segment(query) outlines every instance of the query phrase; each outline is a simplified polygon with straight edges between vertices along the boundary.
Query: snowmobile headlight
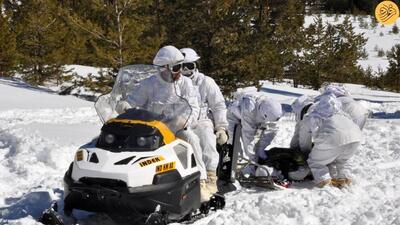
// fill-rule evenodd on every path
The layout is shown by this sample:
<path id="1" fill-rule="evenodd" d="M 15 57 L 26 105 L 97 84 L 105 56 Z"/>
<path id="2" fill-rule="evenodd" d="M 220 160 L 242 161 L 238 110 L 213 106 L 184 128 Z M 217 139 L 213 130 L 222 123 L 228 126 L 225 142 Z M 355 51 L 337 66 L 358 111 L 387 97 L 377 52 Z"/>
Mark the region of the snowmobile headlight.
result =
<path id="1" fill-rule="evenodd" d="M 147 143 L 147 138 L 143 137 L 139 137 L 138 136 L 137 141 L 138 146 L 142 147 L 146 146 L 148 142 Z"/>
<path id="2" fill-rule="evenodd" d="M 83 159 L 83 150 L 81 149 L 77 151 L 76 154 L 76 161 L 82 161 Z"/>
<path id="3" fill-rule="evenodd" d="M 115 140 L 115 135 L 111 134 L 107 134 L 105 137 L 105 142 L 108 144 L 112 144 Z"/>

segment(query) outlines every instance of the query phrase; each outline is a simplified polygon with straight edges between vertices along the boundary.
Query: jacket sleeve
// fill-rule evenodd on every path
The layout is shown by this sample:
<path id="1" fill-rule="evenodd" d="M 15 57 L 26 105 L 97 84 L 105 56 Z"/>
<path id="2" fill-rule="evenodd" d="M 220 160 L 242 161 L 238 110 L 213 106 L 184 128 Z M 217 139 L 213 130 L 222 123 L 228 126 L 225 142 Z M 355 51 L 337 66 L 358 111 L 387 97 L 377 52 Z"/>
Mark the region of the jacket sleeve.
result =
<path id="1" fill-rule="evenodd" d="M 300 150 L 304 152 L 308 152 L 311 151 L 312 147 L 312 132 L 311 128 L 307 122 L 303 120 L 299 122 L 299 144 Z"/>
<path id="2" fill-rule="evenodd" d="M 233 144 L 234 132 L 235 126 L 240 123 L 241 120 L 240 115 L 240 109 L 238 101 L 235 101 L 228 107 L 229 109 L 227 113 L 228 129 L 228 144 Z"/>
<path id="3" fill-rule="evenodd" d="M 291 140 L 290 144 L 290 148 L 293 149 L 298 149 L 300 148 L 299 139 L 300 122 L 299 122 L 297 123 L 296 124 L 294 134 Z"/>
<path id="4" fill-rule="evenodd" d="M 183 77 L 184 81 L 183 83 L 184 85 L 182 88 L 182 93 L 184 97 L 187 101 L 190 107 L 191 112 L 190 113 L 187 126 L 191 126 L 190 127 L 194 126 L 197 122 L 199 115 L 200 110 L 198 96 L 198 92 L 192 84 L 192 81 L 188 79 L 190 78 Z"/>
<path id="5" fill-rule="evenodd" d="M 260 150 L 261 151 L 265 150 L 272 142 L 274 138 L 275 138 L 278 132 L 278 127 L 276 122 L 269 122 L 265 124 L 264 125 L 264 126 L 262 134 L 258 143 L 256 147 L 256 153 L 258 154 Z"/>
<path id="6" fill-rule="evenodd" d="M 353 121 L 353 122 L 357 124 L 362 131 L 369 113 L 367 109 L 361 104 L 350 97 L 339 97 L 341 98 L 337 98 L 342 102 L 342 107 L 343 111 L 349 115 Z"/>
<path id="7" fill-rule="evenodd" d="M 257 121 L 255 121 L 255 110 L 256 108 L 255 103 L 252 99 L 248 98 L 244 98 L 241 102 L 241 114 L 242 120 L 241 118 L 242 132 L 242 137 L 244 148 L 249 157 L 251 157 L 255 155 L 254 144 L 251 145 L 251 141 L 252 142 L 254 138 L 258 127 L 257 125 Z"/>
<path id="8" fill-rule="evenodd" d="M 227 112 L 225 101 L 225 100 L 220 90 L 220 89 L 213 79 L 209 77 L 206 77 L 205 80 L 208 92 L 207 98 L 208 106 L 211 111 L 212 112 L 215 126 L 215 129 L 221 128 L 228 129 Z"/>

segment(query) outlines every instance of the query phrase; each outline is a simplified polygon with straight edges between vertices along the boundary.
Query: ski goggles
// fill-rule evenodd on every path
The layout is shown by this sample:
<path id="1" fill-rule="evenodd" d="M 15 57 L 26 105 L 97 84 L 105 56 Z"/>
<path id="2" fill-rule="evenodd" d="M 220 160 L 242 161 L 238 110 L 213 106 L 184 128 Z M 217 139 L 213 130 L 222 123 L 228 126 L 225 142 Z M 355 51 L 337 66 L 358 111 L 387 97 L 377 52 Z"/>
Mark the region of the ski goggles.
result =
<path id="1" fill-rule="evenodd" d="M 182 69 L 182 63 L 177 63 L 179 64 L 169 65 L 168 66 L 171 72 L 176 73 L 180 72 Z"/>
<path id="2" fill-rule="evenodd" d="M 191 70 L 194 70 L 196 67 L 196 63 L 192 62 L 188 62 L 190 63 L 183 63 L 183 67 L 182 65 L 183 69 Z"/>

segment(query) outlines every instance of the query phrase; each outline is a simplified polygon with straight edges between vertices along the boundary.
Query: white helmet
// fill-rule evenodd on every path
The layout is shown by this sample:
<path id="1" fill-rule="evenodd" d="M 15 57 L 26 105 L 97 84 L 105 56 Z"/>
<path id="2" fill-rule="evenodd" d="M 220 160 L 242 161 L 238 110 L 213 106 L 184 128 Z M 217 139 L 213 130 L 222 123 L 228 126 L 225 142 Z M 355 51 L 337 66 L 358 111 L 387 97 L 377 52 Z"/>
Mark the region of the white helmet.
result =
<path id="1" fill-rule="evenodd" d="M 328 94 L 332 94 L 337 97 L 348 96 L 350 96 L 350 94 L 346 88 L 342 86 L 331 84 L 324 87 L 320 88 L 320 90 L 319 90 L 322 96 L 323 95 Z"/>
<path id="2" fill-rule="evenodd" d="M 295 113 L 296 121 L 300 121 L 302 116 L 301 113 L 304 107 L 310 104 L 312 104 L 314 103 L 314 99 L 310 96 L 306 95 L 302 95 L 302 96 L 298 98 L 292 103 L 291 108 L 292 106 L 292 111 Z"/>
<path id="3" fill-rule="evenodd" d="M 183 48 L 179 50 L 181 51 L 180 52 L 184 55 L 184 63 L 193 62 L 194 62 L 201 58 L 200 57 L 193 49 L 189 48 Z"/>
<path id="4" fill-rule="evenodd" d="M 281 104 L 275 100 L 268 98 L 262 98 L 259 104 L 259 111 L 264 118 L 265 119 L 268 121 L 276 121 L 281 117 L 283 113 Z"/>
<path id="5" fill-rule="evenodd" d="M 170 45 L 169 45 L 161 48 L 157 53 L 153 60 L 153 64 L 158 66 L 173 65 L 180 63 L 181 63 L 184 61 L 184 57 L 180 51 L 175 47 Z"/>

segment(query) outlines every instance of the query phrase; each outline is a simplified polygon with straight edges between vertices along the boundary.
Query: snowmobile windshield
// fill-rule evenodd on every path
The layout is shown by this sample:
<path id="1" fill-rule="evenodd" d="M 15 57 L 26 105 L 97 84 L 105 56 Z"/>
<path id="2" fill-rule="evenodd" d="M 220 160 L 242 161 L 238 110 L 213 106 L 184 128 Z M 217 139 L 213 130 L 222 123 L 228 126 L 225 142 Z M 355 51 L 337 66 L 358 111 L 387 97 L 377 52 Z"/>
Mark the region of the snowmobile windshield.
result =
<path id="1" fill-rule="evenodd" d="M 162 80 L 161 73 L 165 72 L 161 67 L 150 65 L 130 65 L 120 69 L 111 93 L 101 96 L 95 104 L 96 111 L 103 123 L 118 116 L 116 108 L 120 102 L 125 101 L 129 103 L 131 107 L 144 110 L 159 115 L 159 121 L 163 122 L 174 134 L 187 126 L 188 120 L 192 113 L 192 110 L 188 101 L 182 94 L 179 84 L 177 82 L 169 83 Z"/>
<path id="2" fill-rule="evenodd" d="M 138 86 L 143 79 L 150 77 L 150 76 L 159 72 L 159 67 L 151 65 L 138 64 L 140 65 L 131 65 L 120 68 L 117 76 L 112 90 L 110 93 L 100 96 L 97 100 L 95 104 L 95 108 L 100 119 L 104 123 L 110 119 L 118 116 L 118 114 L 115 110 L 118 102 L 122 101 L 126 101 L 128 93 L 135 87 Z"/>

